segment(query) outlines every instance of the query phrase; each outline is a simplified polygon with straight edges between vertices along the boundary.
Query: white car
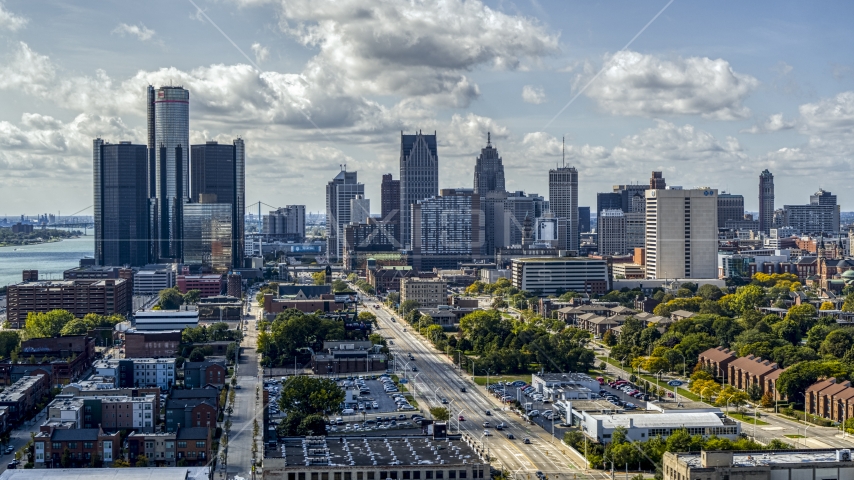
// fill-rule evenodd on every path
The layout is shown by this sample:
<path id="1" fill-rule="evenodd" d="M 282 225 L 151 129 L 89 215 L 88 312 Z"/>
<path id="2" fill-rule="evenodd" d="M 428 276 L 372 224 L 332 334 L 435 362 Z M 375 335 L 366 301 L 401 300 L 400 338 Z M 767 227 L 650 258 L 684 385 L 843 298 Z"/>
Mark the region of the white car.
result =
<path id="1" fill-rule="evenodd" d="M 351 408 L 346 408 L 348 409 L 343 409 L 341 413 L 344 415 L 350 415 L 355 414 L 355 410 Z"/>

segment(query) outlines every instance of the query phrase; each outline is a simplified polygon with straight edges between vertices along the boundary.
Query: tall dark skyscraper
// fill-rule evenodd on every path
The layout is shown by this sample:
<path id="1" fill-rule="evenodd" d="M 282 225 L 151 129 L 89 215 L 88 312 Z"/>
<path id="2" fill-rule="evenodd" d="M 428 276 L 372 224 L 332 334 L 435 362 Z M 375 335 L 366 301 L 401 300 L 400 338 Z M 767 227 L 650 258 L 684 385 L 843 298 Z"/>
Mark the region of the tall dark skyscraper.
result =
<path id="1" fill-rule="evenodd" d="M 182 259 L 183 227 L 183 205 L 189 201 L 189 92 L 180 86 L 163 86 L 155 90 L 154 111 L 155 191 L 153 198 L 156 200 L 153 232 L 156 245 L 155 251 L 157 259 Z M 149 118 L 149 129 L 153 125 Z M 152 135 L 149 131 L 149 142 Z"/>
<path id="2" fill-rule="evenodd" d="M 95 245 L 95 260 L 97 265 L 106 266 L 144 266 L 149 262 L 148 177 L 148 158 L 146 145 L 134 145 L 129 142 L 110 144 L 97 137 L 93 143 Z"/>
<path id="3" fill-rule="evenodd" d="M 148 163 L 147 168 L 148 182 L 148 194 L 149 198 L 156 198 L 156 176 L 155 123 L 155 104 L 156 92 L 153 86 L 149 85 L 147 89 L 147 147 Z"/>
<path id="4" fill-rule="evenodd" d="M 774 180 L 773 176 L 769 170 L 765 169 L 760 175 L 759 180 L 759 230 L 765 233 L 768 233 L 773 224 L 775 197 L 774 199 Z"/>
<path id="5" fill-rule="evenodd" d="M 424 135 L 420 132 L 413 135 L 404 135 L 401 131 L 400 178 L 400 195 L 401 239 L 406 248 L 411 248 L 411 218 L 412 205 L 417 202 L 438 195 L 438 166 L 437 135 Z"/>
<path id="6" fill-rule="evenodd" d="M 490 134 L 488 133 L 487 145 L 481 150 L 481 154 L 477 157 L 474 174 L 474 192 L 482 196 L 489 192 L 498 191 L 506 191 L 504 171 L 502 160 L 497 151 L 491 144 Z"/>
<path id="7" fill-rule="evenodd" d="M 228 204 L 232 206 L 232 221 L 231 226 L 233 267 L 238 268 L 242 267 L 244 247 L 245 187 L 245 145 L 243 140 L 238 138 L 230 145 L 209 141 L 202 145 L 192 145 L 191 150 L 191 161 L 190 202 L 199 203 L 201 195 L 208 195 L 206 202 L 221 204 Z"/>
<path id="8" fill-rule="evenodd" d="M 564 243 L 561 247 L 570 250 L 578 250 L 579 242 L 578 228 L 579 224 L 578 217 L 578 172 L 576 167 L 563 167 L 549 170 L 549 199 L 551 211 L 555 217 L 566 219 L 567 230 Z"/>
<path id="9" fill-rule="evenodd" d="M 381 190 L 381 221 L 393 226 L 395 240 L 399 243 L 401 242 L 400 235 L 400 180 L 394 180 L 392 174 L 384 174 L 382 177 Z"/>
<path id="10" fill-rule="evenodd" d="M 505 181 L 503 163 L 496 148 L 492 147 L 490 134 L 488 132 L 487 145 L 481 150 L 481 154 L 477 158 L 474 173 L 474 193 L 480 196 L 480 205 L 484 212 L 485 233 L 484 244 L 484 253 L 490 257 L 494 255 L 496 246 L 501 243 L 498 237 L 506 236 L 507 232 L 496 232 L 496 224 L 500 222 L 496 219 L 496 215 L 504 215 L 503 205 L 507 195 Z M 518 220 L 524 219 L 524 214 Z"/>

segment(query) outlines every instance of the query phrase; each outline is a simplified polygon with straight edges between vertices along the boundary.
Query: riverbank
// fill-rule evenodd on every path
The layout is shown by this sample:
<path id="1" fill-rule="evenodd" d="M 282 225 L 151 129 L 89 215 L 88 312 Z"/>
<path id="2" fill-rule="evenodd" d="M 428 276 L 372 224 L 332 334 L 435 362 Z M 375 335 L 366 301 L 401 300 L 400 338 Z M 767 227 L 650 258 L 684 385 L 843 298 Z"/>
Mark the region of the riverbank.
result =
<path id="1" fill-rule="evenodd" d="M 74 230 L 70 231 L 55 229 L 36 230 L 26 233 L 11 233 L 11 231 L 6 229 L 0 229 L 0 248 L 25 246 L 28 245 L 38 245 L 46 243 L 50 243 L 59 242 L 66 239 L 79 238 L 83 232 Z"/>
<path id="2" fill-rule="evenodd" d="M 61 238 L 57 238 L 53 237 L 46 240 L 42 239 L 33 241 L 28 241 L 21 243 L 6 243 L 0 242 L 0 248 L 10 247 L 14 247 L 30 245 L 38 245 L 48 243 L 53 243 L 60 242 L 67 239 L 80 238 L 76 236 L 75 237 Z"/>
<path id="3" fill-rule="evenodd" d="M 66 270 L 78 267 L 81 258 L 94 256 L 94 238 L 91 234 L 87 236 L 74 236 L 57 241 L 0 248 L 0 286 L 18 283 L 22 280 L 22 270 L 38 270 L 41 278 L 52 279 L 62 279 L 62 274 Z"/>

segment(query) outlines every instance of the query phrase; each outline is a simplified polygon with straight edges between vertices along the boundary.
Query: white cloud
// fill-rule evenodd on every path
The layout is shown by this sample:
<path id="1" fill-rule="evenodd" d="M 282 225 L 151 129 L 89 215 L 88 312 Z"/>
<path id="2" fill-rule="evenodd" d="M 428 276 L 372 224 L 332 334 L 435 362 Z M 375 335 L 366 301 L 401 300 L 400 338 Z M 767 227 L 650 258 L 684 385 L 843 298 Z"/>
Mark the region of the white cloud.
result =
<path id="1" fill-rule="evenodd" d="M 422 96 L 426 105 L 465 107 L 480 94 L 479 88 L 464 74 L 476 66 L 484 66 L 499 69 L 517 69 L 525 62 L 556 52 L 558 47 L 558 36 L 550 34 L 536 21 L 528 18 L 508 15 L 491 9 L 478 0 L 450 0 L 436 4 L 422 1 L 402 2 L 395 0 L 377 0 L 368 8 L 361 0 L 289 0 L 281 2 L 281 29 L 307 46 L 318 47 L 319 53 L 308 65 L 307 70 L 325 71 L 334 76 L 353 95 L 379 94 L 383 95 Z"/>
<path id="2" fill-rule="evenodd" d="M 114 34 L 118 34 L 122 36 L 129 35 L 137 37 L 141 41 L 146 41 L 151 39 L 155 35 L 155 31 L 146 27 L 142 24 L 136 25 L 130 25 L 125 23 L 121 23 L 111 32 Z"/>
<path id="3" fill-rule="evenodd" d="M 6 10 L 2 2 L 0 2 L 0 30 L 4 29 L 12 31 L 16 31 L 25 27 L 28 22 L 28 19 Z"/>
<path id="4" fill-rule="evenodd" d="M 533 104 L 543 104 L 546 100 L 546 96 L 544 91 L 542 87 L 536 87 L 532 85 L 524 85 L 522 92 L 522 97 L 523 101 Z"/>
<path id="5" fill-rule="evenodd" d="M 793 120 L 785 120 L 782 113 L 778 113 L 769 116 L 764 122 L 758 123 L 747 129 L 740 130 L 741 133 L 750 133 L 754 134 L 765 133 L 771 133 L 786 130 L 794 129 L 798 123 Z"/>
<path id="6" fill-rule="evenodd" d="M 606 60 L 603 72 L 584 93 L 597 102 L 601 108 L 614 115 L 656 116 L 661 115 L 700 115 L 706 118 L 725 120 L 745 118 L 750 115 L 750 110 L 742 105 L 742 101 L 760 84 L 753 76 L 736 73 L 727 61 L 720 59 L 714 60 L 704 57 L 692 57 L 667 60 L 654 56 L 623 50 Z M 592 77 L 589 73 L 576 78 L 576 87 L 583 85 Z"/>
<path id="7" fill-rule="evenodd" d="M 840 190 L 849 189 L 848 175 L 841 173 L 853 171 L 851 161 L 854 155 L 854 91 L 847 91 L 828 98 L 823 98 L 816 102 L 804 104 L 799 107 L 801 117 L 798 123 L 799 132 L 808 136 L 806 142 L 800 145 L 780 148 L 760 157 L 758 161 L 769 168 L 783 169 L 805 176 L 821 176 L 815 180 L 820 180 L 826 188 Z M 831 170 L 835 175 L 824 175 Z"/>
<path id="8" fill-rule="evenodd" d="M 263 62 L 268 58 L 269 54 L 269 49 L 260 45 L 262 44 L 256 42 L 251 45 L 251 48 L 255 56 L 255 62 L 259 64 Z"/>

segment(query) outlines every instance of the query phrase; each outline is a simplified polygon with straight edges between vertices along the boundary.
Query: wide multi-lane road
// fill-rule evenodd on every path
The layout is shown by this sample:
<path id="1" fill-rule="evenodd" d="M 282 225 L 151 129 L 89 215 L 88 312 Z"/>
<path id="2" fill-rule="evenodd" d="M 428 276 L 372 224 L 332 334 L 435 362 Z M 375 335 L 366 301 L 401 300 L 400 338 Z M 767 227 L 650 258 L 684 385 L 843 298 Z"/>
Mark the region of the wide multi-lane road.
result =
<path id="1" fill-rule="evenodd" d="M 541 471 L 553 478 L 555 474 L 585 475 L 584 469 L 573 463 L 556 444 L 559 440 L 553 438 L 539 427 L 525 423 L 518 415 L 502 409 L 501 405 L 481 387 L 476 386 L 465 373 L 461 374 L 446 355 L 440 353 L 419 335 L 398 320 L 392 322 L 393 314 L 382 307 L 377 310 L 375 301 L 367 300 L 365 305 L 378 316 L 379 333 L 391 341 L 390 349 L 398 354 L 395 369 L 402 371 L 405 362 L 409 361 L 406 377 L 410 381 L 408 388 L 415 392 L 419 405 L 426 409 L 433 406 L 449 407 L 451 419 L 449 423 L 455 430 L 458 423 L 460 429 L 482 442 L 489 451 L 493 466 L 505 470 L 521 479 L 534 477 L 535 471 Z M 490 422 L 490 436 L 484 436 L 483 422 Z M 603 478 L 604 473 L 590 471 L 588 475 L 597 478 Z M 502 431 L 498 431 L 493 427 L 499 423 L 503 423 L 508 427 Z M 516 437 L 513 441 L 505 436 L 510 432 Z M 405 356 L 411 353 L 415 360 L 410 362 Z M 459 414 L 464 416 L 465 421 L 457 422 Z M 530 444 L 523 443 L 526 437 L 532 440 Z M 411 372 L 412 366 L 416 366 L 419 372 Z M 442 398 L 448 399 L 448 404 L 441 404 Z M 485 415 L 488 409 L 492 415 Z"/>

